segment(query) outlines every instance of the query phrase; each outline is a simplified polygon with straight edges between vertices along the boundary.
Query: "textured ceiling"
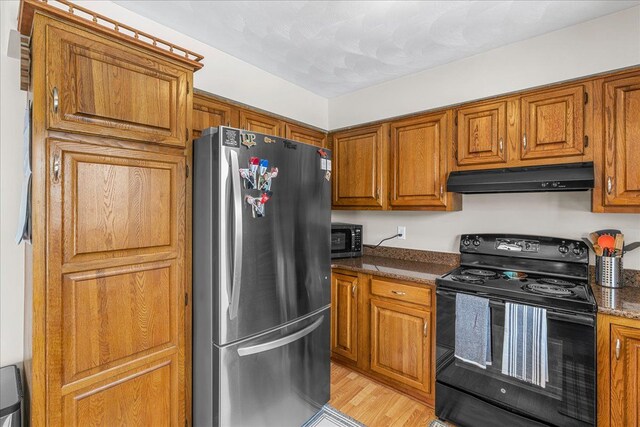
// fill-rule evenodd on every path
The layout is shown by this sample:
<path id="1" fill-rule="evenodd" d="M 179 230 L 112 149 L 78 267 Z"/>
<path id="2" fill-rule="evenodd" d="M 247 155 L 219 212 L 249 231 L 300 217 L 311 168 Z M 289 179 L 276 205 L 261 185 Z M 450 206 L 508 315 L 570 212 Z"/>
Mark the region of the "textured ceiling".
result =
<path id="1" fill-rule="evenodd" d="M 542 34 L 637 5 L 639 1 L 203 1 L 120 0 L 115 3 L 174 29 L 320 95 L 329 98 L 486 51 L 504 45 Z"/>

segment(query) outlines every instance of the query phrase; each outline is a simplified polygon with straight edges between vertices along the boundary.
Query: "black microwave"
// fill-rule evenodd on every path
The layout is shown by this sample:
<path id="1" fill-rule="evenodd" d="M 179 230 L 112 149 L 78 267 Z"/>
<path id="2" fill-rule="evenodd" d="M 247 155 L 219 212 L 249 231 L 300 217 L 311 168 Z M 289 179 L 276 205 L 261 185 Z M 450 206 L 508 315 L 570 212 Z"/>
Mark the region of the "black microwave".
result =
<path id="1" fill-rule="evenodd" d="M 331 223 L 331 258 L 345 258 L 362 256 L 362 225 L 343 223 Z"/>

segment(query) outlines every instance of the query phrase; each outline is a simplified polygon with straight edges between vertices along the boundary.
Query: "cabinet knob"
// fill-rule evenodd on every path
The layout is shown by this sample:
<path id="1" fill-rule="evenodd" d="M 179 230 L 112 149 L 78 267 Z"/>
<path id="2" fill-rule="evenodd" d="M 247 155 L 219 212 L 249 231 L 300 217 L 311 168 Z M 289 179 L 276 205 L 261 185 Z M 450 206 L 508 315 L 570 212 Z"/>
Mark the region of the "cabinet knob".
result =
<path id="1" fill-rule="evenodd" d="M 423 336 L 426 337 L 428 336 L 428 322 L 426 319 L 423 326 Z"/>
<path id="2" fill-rule="evenodd" d="M 613 187 L 613 181 L 611 176 L 610 175 L 607 179 L 607 193 L 610 194 L 611 194 Z"/>
<path id="3" fill-rule="evenodd" d="M 392 290 L 391 292 L 396 295 L 402 296 L 406 295 L 406 293 L 402 291 Z"/>
<path id="4" fill-rule="evenodd" d="M 619 360 L 621 347 L 621 342 L 619 338 L 615 340 L 617 341 L 616 342 L 615 351 L 616 360 Z"/>
<path id="5" fill-rule="evenodd" d="M 56 113 L 58 112 L 59 102 L 59 96 L 57 87 L 54 87 L 52 91 L 53 103 L 53 112 Z"/>
<path id="6" fill-rule="evenodd" d="M 356 295 L 357 286 L 358 285 L 354 284 L 352 286 L 352 296 L 355 297 Z"/>
<path id="7" fill-rule="evenodd" d="M 523 137 L 522 142 L 523 146 L 523 150 L 526 151 L 527 147 L 527 138 L 526 133 L 523 133 Z"/>
<path id="8" fill-rule="evenodd" d="M 502 154 L 503 150 L 503 138 L 500 138 L 499 141 L 499 150 Z"/>
<path id="9" fill-rule="evenodd" d="M 444 192 L 443 189 L 443 184 L 441 184 L 440 187 L 440 196 L 442 197 Z"/>

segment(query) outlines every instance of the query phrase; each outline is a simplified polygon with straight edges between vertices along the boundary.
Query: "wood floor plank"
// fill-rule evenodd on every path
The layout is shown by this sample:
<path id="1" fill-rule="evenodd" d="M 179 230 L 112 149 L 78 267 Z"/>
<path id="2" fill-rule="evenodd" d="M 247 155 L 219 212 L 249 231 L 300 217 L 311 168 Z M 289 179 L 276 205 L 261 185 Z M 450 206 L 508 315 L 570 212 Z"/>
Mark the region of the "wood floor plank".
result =
<path id="1" fill-rule="evenodd" d="M 331 369 L 331 399 L 329 403 L 335 408 L 369 427 L 426 427 L 435 417 L 434 410 L 420 402 L 386 386 L 378 383 L 342 365 L 332 362 Z"/>

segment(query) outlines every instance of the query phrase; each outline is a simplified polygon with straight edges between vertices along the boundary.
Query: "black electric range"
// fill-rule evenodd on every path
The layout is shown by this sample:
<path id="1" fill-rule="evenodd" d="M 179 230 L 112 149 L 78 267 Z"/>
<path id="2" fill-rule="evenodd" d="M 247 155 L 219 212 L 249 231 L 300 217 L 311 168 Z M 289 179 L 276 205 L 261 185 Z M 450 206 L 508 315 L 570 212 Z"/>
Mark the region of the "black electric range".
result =
<path id="1" fill-rule="evenodd" d="M 596 346 L 595 331 L 597 306 L 588 281 L 588 247 L 579 240 L 537 236 L 497 234 L 479 234 L 475 235 L 462 235 L 460 241 L 461 265 L 437 280 L 436 377 L 436 416 L 457 425 L 479 427 L 501 425 L 540 426 L 594 426 L 596 413 Z M 510 302 L 540 307 L 546 309 L 549 379 L 544 388 L 505 375 L 501 372 L 505 323 L 505 304 Z M 492 356 L 492 363 L 483 369 L 464 363 L 454 357 L 455 347 L 456 297 L 460 293 L 476 295 L 489 300 Z"/>

